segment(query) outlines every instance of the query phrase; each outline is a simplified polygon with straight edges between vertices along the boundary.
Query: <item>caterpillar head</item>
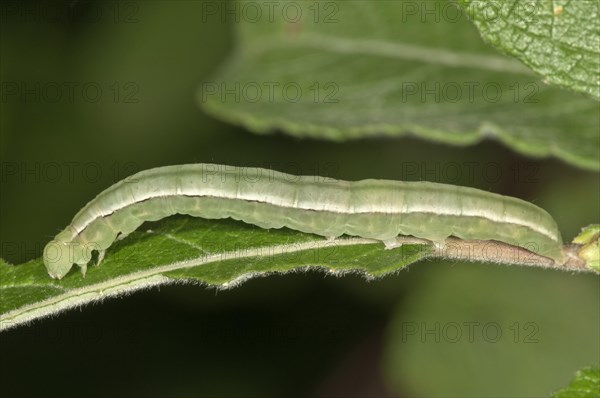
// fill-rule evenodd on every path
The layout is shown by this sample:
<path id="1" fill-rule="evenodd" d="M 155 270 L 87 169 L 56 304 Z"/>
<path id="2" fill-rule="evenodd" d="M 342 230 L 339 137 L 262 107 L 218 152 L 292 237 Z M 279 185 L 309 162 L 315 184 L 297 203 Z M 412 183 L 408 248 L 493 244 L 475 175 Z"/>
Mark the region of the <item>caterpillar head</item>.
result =
<path id="1" fill-rule="evenodd" d="M 48 273 L 52 278 L 59 279 L 63 278 L 70 270 L 75 262 L 75 257 L 72 244 L 56 239 L 49 242 L 45 247 L 43 253 L 43 261 Z"/>

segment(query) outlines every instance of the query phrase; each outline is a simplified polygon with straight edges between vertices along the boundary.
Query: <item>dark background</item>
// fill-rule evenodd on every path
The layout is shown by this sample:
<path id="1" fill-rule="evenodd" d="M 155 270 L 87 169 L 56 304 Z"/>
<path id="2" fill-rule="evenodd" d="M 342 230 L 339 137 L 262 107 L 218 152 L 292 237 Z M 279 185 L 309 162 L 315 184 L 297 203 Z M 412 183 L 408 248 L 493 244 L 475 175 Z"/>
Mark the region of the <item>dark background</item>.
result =
<path id="1" fill-rule="evenodd" d="M 550 391 L 566 383 L 578 367 L 600 360 L 598 279 L 593 276 L 475 264 L 462 265 L 427 261 L 379 281 L 366 282 L 360 276 L 330 277 L 317 272 L 255 279 L 229 292 L 191 285 L 163 287 L 75 310 L 0 334 L 1 387 L 3 396 L 374 396 L 431 395 L 433 391 L 469 391 L 469 378 L 496 378 L 504 384 L 515 383 L 522 396 L 541 396 L 530 391 Z M 281 134 L 260 136 L 221 122 L 202 112 L 196 101 L 197 90 L 226 57 L 234 44 L 233 24 L 202 16 L 202 1 L 133 1 L 23 2 L 2 2 L 0 54 L 2 89 L 0 122 L 1 190 L 1 257 L 16 265 L 41 255 L 43 245 L 71 220 L 73 214 L 102 189 L 132 173 L 156 166 L 203 162 L 270 167 L 285 172 L 326 175 L 344 179 L 379 178 L 435 181 L 475 187 L 529 200 L 548 210 L 557 220 L 566 239 L 571 239 L 581 227 L 600 218 L 598 174 L 579 170 L 554 159 L 525 159 L 492 140 L 467 148 L 440 145 L 411 138 L 381 139 L 336 143 L 294 139 Z M 434 341 L 399 342 L 395 324 L 401 320 L 415 322 L 451 312 L 450 320 L 506 318 L 515 308 L 499 299 L 487 304 L 492 289 L 522 305 L 522 312 L 512 318 L 540 325 L 540 343 L 532 353 L 513 344 L 503 359 L 495 359 L 484 342 L 471 344 L 467 353 L 445 351 Z M 447 288 L 453 298 L 472 291 L 463 303 L 479 302 L 479 308 L 466 310 L 444 297 L 438 297 L 450 270 L 459 282 Z M 477 279 L 488 269 L 503 281 Z M 513 381 L 521 367 L 532 372 Z M 493 397 L 493 384 L 479 389 Z M 542 350 L 548 354 L 537 363 L 535 358 Z M 453 375 L 476 370 L 462 379 Z"/>

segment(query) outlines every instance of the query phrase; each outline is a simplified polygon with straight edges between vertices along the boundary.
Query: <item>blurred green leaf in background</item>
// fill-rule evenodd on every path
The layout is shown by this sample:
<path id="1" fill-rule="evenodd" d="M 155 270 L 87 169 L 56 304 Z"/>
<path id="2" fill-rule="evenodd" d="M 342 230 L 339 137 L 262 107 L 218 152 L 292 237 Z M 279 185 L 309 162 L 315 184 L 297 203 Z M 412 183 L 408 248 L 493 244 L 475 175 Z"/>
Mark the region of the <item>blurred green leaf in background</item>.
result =
<path id="1" fill-rule="evenodd" d="M 483 42 L 469 18 L 473 14 L 451 1 L 442 0 L 410 1 L 394 1 L 280 2 L 282 13 L 275 13 L 272 23 L 242 22 L 236 26 L 239 40 L 227 64 L 213 80 L 202 84 L 198 98 L 208 112 L 259 133 L 281 130 L 294 136 L 324 138 L 338 141 L 361 137 L 414 135 L 431 140 L 458 145 L 471 144 L 485 138 L 495 138 L 516 151 L 532 156 L 555 156 L 579 167 L 600 171 L 600 119 L 597 100 L 550 86 L 519 62 L 503 55 Z M 574 32 L 582 25 L 592 30 L 578 33 L 579 41 L 595 46 L 595 51 L 577 47 L 569 51 L 570 61 L 587 72 L 576 76 L 576 71 L 570 71 L 565 59 L 554 61 L 543 59 L 535 62 L 565 69 L 559 76 L 569 73 L 588 85 L 578 90 L 590 93 L 600 90 L 599 54 L 600 34 L 597 2 L 583 0 L 580 13 L 591 19 L 569 25 Z M 498 12 L 492 20 L 499 23 L 506 19 L 521 18 L 526 1 L 477 1 L 471 3 L 478 13 Z M 528 18 L 535 22 L 546 19 L 547 15 L 533 13 L 548 1 L 541 1 Z M 515 37 L 509 36 L 494 41 L 510 46 Z M 241 7 L 250 6 L 254 2 L 241 2 Z M 550 46 L 545 41 L 537 46 Z"/>
<path id="2" fill-rule="evenodd" d="M 596 367 L 588 367 L 578 371 L 574 380 L 570 383 L 568 387 L 557 392 L 551 398 L 581 398 L 598 395 L 600 392 L 600 368 Z"/>

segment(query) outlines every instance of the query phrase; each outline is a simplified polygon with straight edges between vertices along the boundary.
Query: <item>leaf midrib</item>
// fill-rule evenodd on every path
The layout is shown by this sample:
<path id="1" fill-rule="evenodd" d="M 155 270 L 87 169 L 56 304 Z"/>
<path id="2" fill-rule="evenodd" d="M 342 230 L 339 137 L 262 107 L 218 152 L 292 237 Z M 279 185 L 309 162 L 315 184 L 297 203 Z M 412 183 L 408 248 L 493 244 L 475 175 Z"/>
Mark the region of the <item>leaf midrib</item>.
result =
<path id="1" fill-rule="evenodd" d="M 482 55 L 473 53 L 454 51 L 442 48 L 419 46 L 398 42 L 339 37 L 309 32 L 305 32 L 298 36 L 285 38 L 278 36 L 266 35 L 262 37 L 253 39 L 252 45 L 243 47 L 251 49 L 247 52 L 256 53 L 267 52 L 275 49 L 295 47 L 307 47 L 345 54 L 357 54 L 370 55 L 414 61 L 419 61 L 430 64 L 435 64 L 452 67 L 480 69 L 488 71 L 519 74 L 527 76 L 536 76 L 527 66 L 510 58 L 492 55 Z"/>

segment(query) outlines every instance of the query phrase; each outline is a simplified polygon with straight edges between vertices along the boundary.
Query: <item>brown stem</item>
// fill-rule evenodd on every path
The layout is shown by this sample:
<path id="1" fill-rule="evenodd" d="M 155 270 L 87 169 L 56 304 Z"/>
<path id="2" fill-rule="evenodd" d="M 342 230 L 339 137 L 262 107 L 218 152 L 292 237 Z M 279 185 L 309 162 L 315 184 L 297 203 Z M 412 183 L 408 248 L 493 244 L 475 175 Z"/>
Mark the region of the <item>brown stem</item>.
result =
<path id="1" fill-rule="evenodd" d="M 568 245 L 563 248 L 567 261 L 563 264 L 559 264 L 551 259 L 532 252 L 523 248 L 496 241 L 472 240 L 465 240 L 454 238 L 447 238 L 443 244 L 435 244 L 435 249 L 431 256 L 437 258 L 453 259 L 467 261 L 512 264 L 564 270 L 570 271 L 589 272 L 593 271 L 586 267 L 586 263 L 577 256 L 578 247 L 575 245 Z"/>

